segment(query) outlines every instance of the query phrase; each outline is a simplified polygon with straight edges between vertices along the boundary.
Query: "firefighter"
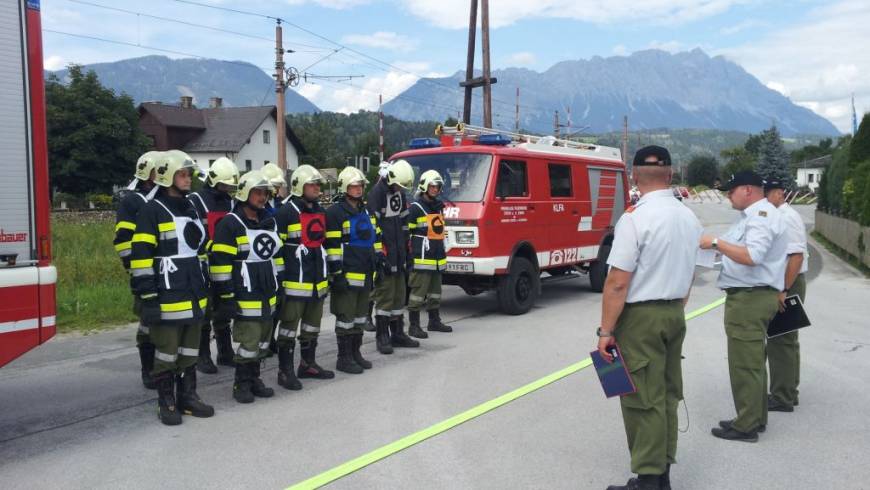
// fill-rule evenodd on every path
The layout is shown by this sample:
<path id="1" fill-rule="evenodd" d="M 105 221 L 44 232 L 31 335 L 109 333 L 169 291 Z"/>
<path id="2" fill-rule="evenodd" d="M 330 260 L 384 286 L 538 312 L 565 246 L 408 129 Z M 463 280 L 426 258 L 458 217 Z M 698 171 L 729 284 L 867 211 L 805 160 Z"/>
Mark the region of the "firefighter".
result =
<path id="1" fill-rule="evenodd" d="M 326 255 L 324 246 L 326 227 L 325 210 L 319 205 L 320 185 L 324 180 L 318 170 L 309 165 L 301 165 L 293 173 L 290 180 L 290 195 L 277 214 L 278 230 L 284 240 L 283 252 L 285 267 L 282 283 L 284 297 L 279 319 L 277 344 L 279 357 L 278 384 L 287 389 L 299 390 L 302 386 L 293 371 L 293 354 L 298 327 L 301 359 L 298 368 L 298 378 L 332 379 L 335 373 L 319 366 L 315 360 L 324 302 L 328 289 Z"/>
<path id="2" fill-rule="evenodd" d="M 421 175 L 418 187 L 419 198 L 410 206 L 409 220 L 411 254 L 413 258 L 412 269 L 409 280 L 410 292 L 408 299 L 409 323 L 409 335 L 419 338 L 428 338 L 427 333 L 420 327 L 420 312 L 424 306 L 428 314 L 427 331 L 452 332 L 452 327 L 443 323 L 440 318 L 441 282 L 441 271 L 447 266 L 446 253 L 444 245 L 444 231 L 445 225 L 443 213 L 444 203 L 439 198 L 444 182 L 440 174 L 435 170 L 428 170 Z"/>
<path id="3" fill-rule="evenodd" d="M 130 259 L 132 252 L 132 240 L 135 230 L 137 217 L 140 211 L 149 200 L 148 195 L 154 187 L 154 163 L 161 153 L 153 150 L 145 153 L 138 159 L 133 179 L 127 188 L 129 192 L 125 193 L 120 202 L 116 215 L 114 247 L 120 258 L 125 271 L 130 272 Z M 154 363 L 154 346 L 150 339 L 148 326 L 143 325 L 140 320 L 136 336 L 136 342 L 139 353 L 141 365 L 141 376 L 144 387 L 148 389 L 157 389 L 151 375 Z M 141 301 L 138 295 L 134 295 L 133 311 L 138 317 L 141 309 Z"/>
<path id="4" fill-rule="evenodd" d="M 372 363 L 364 358 L 360 352 L 376 264 L 386 267 L 386 258 L 383 253 L 375 219 L 366 209 L 363 199 L 365 186 L 368 182 L 361 170 L 346 166 L 338 176 L 339 199 L 327 211 L 327 256 L 332 296 L 330 304 L 331 312 L 336 316 L 335 329 L 338 348 L 337 370 L 353 374 L 359 374 L 372 367 Z"/>
<path id="5" fill-rule="evenodd" d="M 222 157 L 214 161 L 208 169 L 203 189 L 190 195 L 189 198 L 194 205 L 206 231 L 206 251 L 210 247 L 217 223 L 234 208 L 233 194 L 239 181 L 239 168 L 230 158 Z M 230 317 L 216 309 L 219 301 L 212 290 L 210 297 L 210 304 L 200 337 L 197 368 L 201 373 L 212 374 L 217 373 L 217 368 L 211 359 L 211 332 L 213 328 L 217 349 L 217 365 L 233 367 L 233 353 L 231 341 Z"/>
<path id="6" fill-rule="evenodd" d="M 269 162 L 264 165 L 260 170 L 267 180 L 269 180 L 273 187 L 273 191 L 272 196 L 266 204 L 266 210 L 270 216 L 275 216 L 282 203 L 281 197 L 281 190 L 286 187 L 285 173 L 280 167 L 273 163 Z M 279 321 L 276 315 L 270 338 L 270 346 L 266 356 L 271 357 L 277 353 L 277 345 L 275 337 L 275 331 Z M 284 266 L 284 259 L 280 254 L 274 259 L 275 267 L 276 276 L 283 274 Z M 278 307 L 279 311 L 283 301 L 282 295 L 278 295 Z"/>
<path id="7" fill-rule="evenodd" d="M 368 197 L 367 208 L 375 217 L 381 229 L 384 252 L 387 259 L 378 267 L 373 296 L 375 307 L 376 338 L 378 351 L 384 354 L 391 354 L 394 347 L 419 348 L 419 343 L 406 335 L 404 331 L 404 309 L 406 293 L 405 273 L 408 256 L 408 201 L 405 191 L 412 187 L 414 180 L 414 172 L 406 160 L 398 160 L 388 167 L 386 177 L 382 178 L 370 191 Z"/>
<path id="8" fill-rule="evenodd" d="M 158 391 L 158 417 L 166 425 L 180 425 L 182 413 L 199 417 L 212 417 L 214 409 L 202 402 L 196 391 L 196 370 L 199 336 L 208 302 L 208 291 L 199 256 L 205 252 L 205 230 L 192 203 L 184 197 L 190 190 L 192 174 L 197 167 L 191 158 L 178 150 L 160 156 L 155 163 L 155 183 L 158 187 L 155 196 L 142 209 L 137 217 L 136 228 L 132 241 L 132 252 L 130 268 L 133 291 L 141 299 L 141 322 L 150 329 L 151 340 L 155 347 L 155 360 L 152 375 Z"/>
<path id="9" fill-rule="evenodd" d="M 273 260 L 281 251 L 282 243 L 279 237 L 275 218 L 267 213 L 266 206 L 272 191 L 272 183 L 259 171 L 251 171 L 243 175 L 239 182 L 235 198 L 240 204 L 218 224 L 211 249 L 210 260 L 214 292 L 221 300 L 218 310 L 233 318 L 233 338 L 239 345 L 235 353 L 234 361 L 236 366 L 233 396 L 239 403 L 251 403 L 258 397 L 270 397 L 274 395 L 274 390 L 265 386 L 260 376 L 261 360 L 266 358 L 277 304 L 278 285 Z"/>

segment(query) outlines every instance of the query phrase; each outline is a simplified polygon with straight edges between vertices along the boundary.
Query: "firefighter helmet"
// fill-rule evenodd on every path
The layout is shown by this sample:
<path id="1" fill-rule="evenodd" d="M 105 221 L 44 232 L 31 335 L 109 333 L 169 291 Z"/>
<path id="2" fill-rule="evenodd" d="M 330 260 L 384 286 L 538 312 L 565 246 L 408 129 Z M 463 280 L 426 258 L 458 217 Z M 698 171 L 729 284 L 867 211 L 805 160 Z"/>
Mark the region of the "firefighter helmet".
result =
<path id="1" fill-rule="evenodd" d="M 140 156 L 137 162 L 134 177 L 137 179 L 144 181 L 150 180 L 152 170 L 154 170 L 156 161 L 160 158 L 162 152 L 156 151 L 148 151 Z"/>
<path id="2" fill-rule="evenodd" d="M 438 186 L 440 188 L 444 186 L 444 181 L 439 173 L 435 169 L 431 169 L 426 171 L 421 175 L 419 180 L 418 189 L 421 193 L 425 193 L 428 191 L 428 187 L 432 185 Z"/>
<path id="3" fill-rule="evenodd" d="M 219 184 L 223 184 L 234 188 L 238 185 L 240 172 L 236 164 L 230 159 L 226 157 L 220 157 L 211 164 L 207 173 L 206 184 L 211 187 L 215 187 Z"/>
<path id="4" fill-rule="evenodd" d="M 411 166 L 406 160 L 401 159 L 392 163 L 388 169 L 387 178 L 387 183 L 391 185 L 395 184 L 407 190 L 412 188 L 414 179 L 414 172 Z"/>
<path id="5" fill-rule="evenodd" d="M 168 188 L 174 186 L 174 177 L 177 172 L 184 169 L 191 169 L 195 176 L 199 171 L 195 162 L 185 153 L 179 150 L 171 150 L 161 154 L 155 163 L 155 183 L 159 186 Z"/>
<path id="6" fill-rule="evenodd" d="M 240 201 L 245 202 L 248 200 L 251 190 L 255 188 L 261 188 L 271 192 L 272 188 L 272 185 L 267 177 L 259 170 L 253 170 L 243 174 L 239 180 L 235 198 Z"/>
<path id="7" fill-rule="evenodd" d="M 275 188 L 283 187 L 287 185 L 284 171 L 276 164 L 269 162 L 264 165 L 260 170 L 264 176 L 268 179 Z"/>
<path id="8" fill-rule="evenodd" d="M 369 182 L 363 172 L 357 168 L 348 166 L 343 169 L 338 176 L 338 182 L 339 192 L 346 193 L 349 185 L 355 184 L 364 185 Z"/>
<path id="9" fill-rule="evenodd" d="M 300 165 L 291 175 L 290 190 L 291 196 L 303 197 L 304 184 L 314 184 L 312 183 L 322 184 L 324 181 L 323 177 L 317 169 L 309 165 Z"/>

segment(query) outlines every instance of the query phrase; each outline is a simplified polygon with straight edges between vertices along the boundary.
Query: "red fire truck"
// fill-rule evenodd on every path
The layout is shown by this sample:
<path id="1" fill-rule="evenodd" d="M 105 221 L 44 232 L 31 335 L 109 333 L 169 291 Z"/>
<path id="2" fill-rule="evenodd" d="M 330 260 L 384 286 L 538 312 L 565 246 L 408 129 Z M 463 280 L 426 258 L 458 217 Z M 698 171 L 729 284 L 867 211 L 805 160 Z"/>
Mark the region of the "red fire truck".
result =
<path id="1" fill-rule="evenodd" d="M 437 127 L 436 138 L 419 138 L 412 140 L 409 150 L 394 155 L 390 160 L 405 159 L 414 167 L 416 175 L 430 169 L 436 169 L 445 180 L 443 195 L 446 205 L 444 212 L 448 261 L 443 283 L 461 286 L 466 293 L 474 295 L 490 289 L 496 289 L 501 310 L 509 314 L 523 314 L 531 308 L 540 292 L 541 272 L 546 271 L 549 277 L 559 277 L 578 272 L 588 274 L 592 289 L 601 292 L 607 271 L 606 262 L 612 240 L 612 229 L 628 203 L 628 187 L 620 151 L 614 148 L 494 130 L 459 124 L 455 127 Z"/>
<path id="2" fill-rule="evenodd" d="M 49 220 L 50 216 L 42 42 L 39 0 L 7 0 L 0 3 L 0 117 L 0 247 L 0 367 L 45 342 L 55 334 L 55 287 L 57 272 L 51 261 Z"/>

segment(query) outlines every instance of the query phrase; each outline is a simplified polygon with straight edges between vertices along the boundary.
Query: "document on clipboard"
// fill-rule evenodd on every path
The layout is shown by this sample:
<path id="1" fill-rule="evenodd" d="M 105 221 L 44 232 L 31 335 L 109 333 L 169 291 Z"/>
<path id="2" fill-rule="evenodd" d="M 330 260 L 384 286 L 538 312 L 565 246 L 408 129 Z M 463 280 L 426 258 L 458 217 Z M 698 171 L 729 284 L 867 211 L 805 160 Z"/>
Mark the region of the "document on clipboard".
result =
<path id="1" fill-rule="evenodd" d="M 590 353 L 595 369 L 607 398 L 635 393 L 636 388 L 625 365 L 618 345 L 609 351 L 613 356 L 613 361 L 609 363 L 601 355 L 597 350 Z"/>
<path id="2" fill-rule="evenodd" d="M 768 338 L 779 336 L 811 325 L 802 303 L 798 295 L 794 295 L 785 298 L 785 310 L 777 313 L 768 325 L 767 334 Z"/>

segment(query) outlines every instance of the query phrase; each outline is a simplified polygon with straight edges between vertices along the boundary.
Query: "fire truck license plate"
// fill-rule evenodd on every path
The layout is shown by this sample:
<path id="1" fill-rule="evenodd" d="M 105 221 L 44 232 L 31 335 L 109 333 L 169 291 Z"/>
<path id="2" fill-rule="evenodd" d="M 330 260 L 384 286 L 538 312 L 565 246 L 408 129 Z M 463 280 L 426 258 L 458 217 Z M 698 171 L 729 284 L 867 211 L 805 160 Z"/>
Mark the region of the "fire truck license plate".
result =
<path id="1" fill-rule="evenodd" d="M 474 273 L 474 264 L 471 262 L 448 262 L 445 271 L 449 273 Z"/>

